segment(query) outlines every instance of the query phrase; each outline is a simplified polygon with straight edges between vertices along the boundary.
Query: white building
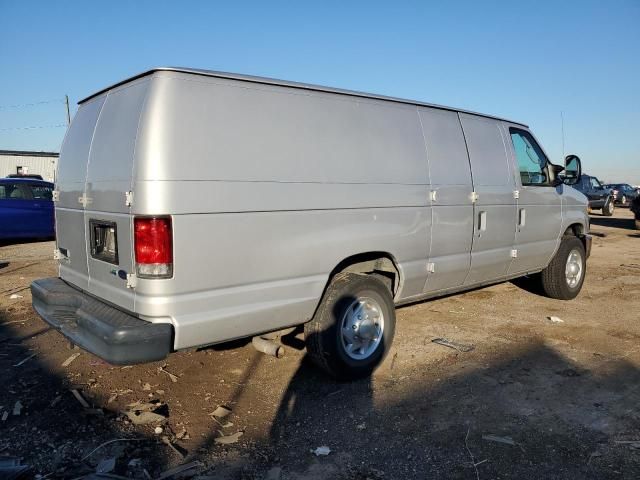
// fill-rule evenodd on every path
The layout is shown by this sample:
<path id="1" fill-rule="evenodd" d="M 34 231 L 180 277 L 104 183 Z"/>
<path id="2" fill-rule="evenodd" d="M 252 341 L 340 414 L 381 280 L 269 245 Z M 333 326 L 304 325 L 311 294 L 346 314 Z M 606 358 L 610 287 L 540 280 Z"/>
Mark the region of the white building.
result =
<path id="1" fill-rule="evenodd" d="M 55 182 L 55 172 L 58 159 L 60 153 L 50 152 L 16 151 L 9 150 L 0 150 L 0 178 L 5 177 L 11 174 L 36 175 L 41 175 L 43 179 L 51 182 Z"/>

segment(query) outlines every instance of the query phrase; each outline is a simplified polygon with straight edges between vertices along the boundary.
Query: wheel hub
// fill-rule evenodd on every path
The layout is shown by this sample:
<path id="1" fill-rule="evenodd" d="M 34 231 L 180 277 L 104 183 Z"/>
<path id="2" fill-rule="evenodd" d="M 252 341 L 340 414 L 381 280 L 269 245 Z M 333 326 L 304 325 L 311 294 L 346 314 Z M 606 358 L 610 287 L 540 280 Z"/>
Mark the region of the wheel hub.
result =
<path id="1" fill-rule="evenodd" d="M 355 300 L 347 309 L 343 317 L 341 324 L 341 340 L 345 353 L 350 357 L 357 360 L 362 360 L 367 358 L 375 352 L 382 339 L 384 328 L 384 316 L 381 308 L 377 301 L 369 297 L 363 297 Z"/>
<path id="2" fill-rule="evenodd" d="M 567 284 L 571 288 L 575 288 L 579 283 L 582 277 L 583 264 L 582 263 L 582 255 L 577 249 L 573 249 L 568 255 L 566 264 L 565 269 L 565 275 Z"/>

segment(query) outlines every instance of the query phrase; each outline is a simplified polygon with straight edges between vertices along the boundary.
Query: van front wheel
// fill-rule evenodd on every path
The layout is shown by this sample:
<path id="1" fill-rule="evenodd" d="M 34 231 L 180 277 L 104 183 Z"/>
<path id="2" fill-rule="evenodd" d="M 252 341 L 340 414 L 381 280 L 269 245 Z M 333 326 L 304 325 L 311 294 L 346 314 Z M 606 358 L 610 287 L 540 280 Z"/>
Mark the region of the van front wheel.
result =
<path id="1" fill-rule="evenodd" d="M 575 298 L 581 290 L 584 280 L 586 272 L 586 255 L 584 246 L 581 240 L 574 236 L 565 236 L 562 240 L 559 248 L 556 254 L 547 267 L 542 271 L 540 276 L 544 291 L 549 297 L 557 299 L 568 300 Z"/>
<path id="2" fill-rule="evenodd" d="M 391 293 L 385 284 L 374 276 L 349 273 L 342 273 L 335 276 L 329 285 L 312 320 L 305 325 L 305 339 L 308 354 L 314 363 L 331 375 L 342 380 L 356 379 L 368 376 L 382 363 L 390 348 L 394 336 L 395 326 L 395 307 Z"/>

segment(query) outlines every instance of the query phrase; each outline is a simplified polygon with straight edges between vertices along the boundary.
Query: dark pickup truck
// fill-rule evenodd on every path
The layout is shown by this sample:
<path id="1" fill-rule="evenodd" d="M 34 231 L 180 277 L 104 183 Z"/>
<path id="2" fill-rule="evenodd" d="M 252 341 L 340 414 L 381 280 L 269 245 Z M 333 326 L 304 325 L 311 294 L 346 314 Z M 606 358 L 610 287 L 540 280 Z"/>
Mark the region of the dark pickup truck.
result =
<path id="1" fill-rule="evenodd" d="M 576 189 L 588 197 L 589 209 L 594 210 L 602 210 L 602 214 L 605 216 L 609 216 L 613 215 L 614 209 L 614 198 L 610 189 L 604 187 L 597 178 L 589 175 L 583 174 L 579 182 L 572 187 Z"/>

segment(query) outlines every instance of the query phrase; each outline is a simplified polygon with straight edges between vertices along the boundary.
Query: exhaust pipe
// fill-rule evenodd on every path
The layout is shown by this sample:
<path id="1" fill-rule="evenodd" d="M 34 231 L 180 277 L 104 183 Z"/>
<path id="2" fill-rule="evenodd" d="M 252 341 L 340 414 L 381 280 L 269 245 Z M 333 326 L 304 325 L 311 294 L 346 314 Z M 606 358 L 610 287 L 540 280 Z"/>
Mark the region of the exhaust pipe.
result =
<path id="1" fill-rule="evenodd" d="M 284 355 L 285 350 L 284 350 L 283 346 L 275 342 L 275 341 L 260 337 L 261 336 L 257 336 L 252 338 L 252 343 L 254 347 L 258 351 L 277 358 L 282 358 Z"/>

